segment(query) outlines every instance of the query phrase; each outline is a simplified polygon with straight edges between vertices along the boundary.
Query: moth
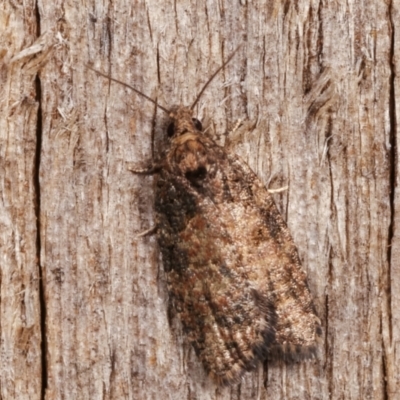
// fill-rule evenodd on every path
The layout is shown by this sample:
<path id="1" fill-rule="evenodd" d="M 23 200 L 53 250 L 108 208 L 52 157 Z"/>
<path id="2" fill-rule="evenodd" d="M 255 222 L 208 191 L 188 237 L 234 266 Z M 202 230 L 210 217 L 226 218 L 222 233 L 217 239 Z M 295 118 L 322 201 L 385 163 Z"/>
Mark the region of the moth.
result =
<path id="1" fill-rule="evenodd" d="M 254 369 L 259 362 L 278 356 L 290 360 L 312 357 L 316 352 L 321 334 L 321 323 L 316 314 L 313 302 L 293 239 L 270 194 L 258 177 L 241 158 L 226 151 L 203 132 L 201 124 L 193 115 L 193 109 L 207 86 L 217 74 L 235 55 L 237 48 L 206 83 L 191 107 L 177 106 L 167 109 L 133 87 L 95 70 L 98 74 L 130 88 L 152 102 L 169 115 L 170 123 L 167 130 L 168 144 L 160 159 L 148 169 L 134 171 L 138 173 L 158 173 L 155 204 L 157 236 L 167 279 L 170 311 L 179 317 L 185 334 L 209 375 L 220 385 L 238 383 L 245 372 Z"/>

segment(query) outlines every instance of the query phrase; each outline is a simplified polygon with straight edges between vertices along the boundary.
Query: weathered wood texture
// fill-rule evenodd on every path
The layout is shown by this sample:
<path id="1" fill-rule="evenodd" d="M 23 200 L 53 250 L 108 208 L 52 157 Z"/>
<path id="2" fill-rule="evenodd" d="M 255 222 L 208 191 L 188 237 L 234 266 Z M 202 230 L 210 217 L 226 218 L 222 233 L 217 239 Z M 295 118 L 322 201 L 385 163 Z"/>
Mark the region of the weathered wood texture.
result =
<path id="1" fill-rule="evenodd" d="M 12 59 L 23 49 L 29 47 L 38 38 L 35 2 L 27 0 L 24 4 L 0 2 L 0 265 L 1 269 L 0 290 L 0 395 L 1 399 L 39 399 L 42 392 L 42 361 L 41 334 L 40 285 L 40 273 L 38 259 L 37 215 L 38 211 L 38 183 L 37 176 L 38 154 L 37 150 L 38 110 L 39 105 L 34 74 L 25 73 L 21 68 L 21 63 L 12 63 Z"/>
<path id="2" fill-rule="evenodd" d="M 82 2 L 41 0 L 36 11 L 33 3 L 3 2 L 1 12 L 0 246 L 1 250 L 1 395 L 3 399 L 18 398 L 43 399 L 58 399 L 397 399 L 400 392 L 400 255 L 397 139 L 399 114 L 400 70 L 399 2 L 355 1 L 261 1 L 145 1 Z M 154 178 L 134 175 L 127 170 L 130 165 L 144 167 L 152 156 L 152 131 L 157 151 L 164 133 L 166 117 L 144 98 L 85 69 L 85 62 L 134 86 L 167 107 L 177 103 L 190 104 L 208 77 L 240 42 L 244 44 L 235 58 L 214 80 L 197 106 L 198 116 L 223 144 L 225 135 L 241 118 L 249 129 L 237 132 L 229 148 L 243 156 L 269 188 L 289 187 L 274 197 L 289 226 L 305 266 L 325 333 L 319 359 L 304 364 L 263 366 L 247 375 L 240 386 L 219 389 L 206 376 L 192 349 L 168 323 L 165 278 L 154 236 L 138 239 L 135 235 L 153 225 Z M 32 45 L 38 34 L 42 34 L 36 47 Z M 41 349 L 41 326 L 45 343 Z"/>

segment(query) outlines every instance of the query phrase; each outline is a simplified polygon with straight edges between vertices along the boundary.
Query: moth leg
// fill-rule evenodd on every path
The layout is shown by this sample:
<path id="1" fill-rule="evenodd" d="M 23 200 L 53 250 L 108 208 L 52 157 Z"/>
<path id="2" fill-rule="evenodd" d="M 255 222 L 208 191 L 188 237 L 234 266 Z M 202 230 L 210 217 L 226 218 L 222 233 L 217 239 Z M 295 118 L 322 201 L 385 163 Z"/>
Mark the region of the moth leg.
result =
<path id="1" fill-rule="evenodd" d="M 146 175 L 152 175 L 160 172 L 162 166 L 159 164 L 152 163 L 154 164 L 152 164 L 146 168 L 141 169 L 133 168 L 128 168 L 129 171 L 135 174 Z M 148 236 L 152 235 L 157 232 L 158 226 L 156 225 L 136 235 L 136 239 L 139 239 Z"/>
<path id="2" fill-rule="evenodd" d="M 162 168 L 162 165 L 160 164 L 155 164 L 155 163 L 145 168 L 128 168 L 129 171 L 135 174 L 146 175 L 151 175 L 156 174 L 160 172 Z"/>
<path id="3" fill-rule="evenodd" d="M 230 133 L 231 134 L 235 133 L 242 123 L 242 121 L 243 120 L 239 119 L 238 120 Z"/>
<path id="4" fill-rule="evenodd" d="M 155 234 L 157 232 L 158 226 L 156 225 L 142 232 L 137 235 L 136 236 L 137 239 L 147 236 L 149 236 Z"/>
<path id="5" fill-rule="evenodd" d="M 253 131 L 256 127 L 257 123 L 253 123 L 249 121 L 242 122 L 244 120 L 239 119 L 234 126 L 230 129 L 224 134 L 225 138 L 225 143 L 223 147 L 228 152 L 235 153 L 235 146 L 242 144 L 245 140 L 247 134 Z"/>
<path id="6" fill-rule="evenodd" d="M 283 192 L 287 190 L 288 190 L 288 186 L 287 185 L 279 188 L 273 189 L 268 189 L 268 192 L 271 194 Z"/>

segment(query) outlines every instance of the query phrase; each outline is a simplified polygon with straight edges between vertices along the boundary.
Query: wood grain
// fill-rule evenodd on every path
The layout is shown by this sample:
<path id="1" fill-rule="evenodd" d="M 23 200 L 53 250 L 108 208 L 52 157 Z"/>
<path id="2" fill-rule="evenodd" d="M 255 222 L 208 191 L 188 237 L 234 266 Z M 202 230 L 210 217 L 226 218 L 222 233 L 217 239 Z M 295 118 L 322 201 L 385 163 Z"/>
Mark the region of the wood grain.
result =
<path id="1" fill-rule="evenodd" d="M 40 209 L 39 183 L 37 178 L 39 165 L 38 136 L 38 125 L 39 91 L 35 74 L 28 71 L 30 64 L 22 52 L 33 45 L 38 34 L 37 29 L 35 3 L 27 0 L 24 5 L 2 2 L 0 6 L 0 194 L 0 262 L 1 269 L 0 294 L 0 397 L 4 399 L 39 399 L 43 393 L 43 362 L 41 342 L 42 338 L 43 311 L 40 306 L 40 299 L 42 295 L 39 262 L 38 216 Z"/>
<path id="2" fill-rule="evenodd" d="M 37 4 L 2 2 L 1 84 L 0 176 L 2 200 L 0 204 L 1 292 L 1 397 L 43 399 L 53 399 L 183 399 L 395 399 L 400 389 L 400 313 L 398 159 L 397 154 L 400 39 L 396 25 L 400 7 L 397 2 L 246 1 L 224 2 L 169 1 L 59 2 L 44 0 Z M 191 103 L 209 76 L 240 42 L 243 48 L 214 80 L 196 107 L 199 119 L 223 143 L 239 118 L 244 123 L 228 147 L 243 157 L 271 190 L 288 185 L 289 189 L 273 195 L 297 244 L 323 326 L 325 339 L 318 361 L 300 364 L 265 366 L 246 376 L 241 385 L 220 390 L 206 376 L 191 347 L 184 343 L 178 324 L 168 321 L 165 276 L 154 236 L 137 239 L 138 234 L 154 225 L 154 178 L 134 175 L 127 170 L 132 166 L 145 167 L 152 156 L 152 134 L 157 155 L 163 141 L 166 117 L 144 98 L 87 70 L 86 63 L 130 84 L 165 106 Z M 40 347 L 42 326 L 46 346 Z"/>

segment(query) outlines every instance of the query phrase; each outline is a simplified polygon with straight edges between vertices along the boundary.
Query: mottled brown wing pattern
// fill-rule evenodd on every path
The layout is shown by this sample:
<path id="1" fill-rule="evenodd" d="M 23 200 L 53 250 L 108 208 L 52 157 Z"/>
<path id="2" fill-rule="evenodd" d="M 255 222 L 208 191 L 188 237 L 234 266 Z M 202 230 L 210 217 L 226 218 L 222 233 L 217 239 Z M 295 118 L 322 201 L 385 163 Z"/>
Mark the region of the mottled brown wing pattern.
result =
<path id="1" fill-rule="evenodd" d="M 158 225 L 158 236 L 168 283 L 171 306 L 179 314 L 184 330 L 208 372 L 222 383 L 236 382 L 246 370 L 252 369 L 259 361 L 279 351 L 286 357 L 298 354 L 309 355 L 314 351 L 320 332 L 320 323 L 315 313 L 305 274 L 301 268 L 296 248 L 285 224 L 268 192 L 248 166 L 239 157 L 229 155 L 213 141 L 195 130 L 189 119 L 182 115 L 182 109 L 178 109 L 179 115 L 175 114 L 176 134 L 166 155 L 157 185 L 156 206 Z"/>
<path id="2" fill-rule="evenodd" d="M 240 272 L 240 256 L 226 229 L 216 213 L 211 221 L 198 207 L 195 198 L 190 200 L 191 194 L 182 190 L 181 183 L 173 175 L 163 174 L 158 183 L 157 209 L 163 211 L 158 213 L 159 239 L 168 285 L 171 306 L 179 316 L 185 332 L 206 369 L 219 383 L 231 383 L 237 381 L 244 371 L 254 368 L 258 359 L 267 355 L 267 344 L 274 340 L 274 329 L 275 317 L 272 305 L 259 297 L 251 283 Z M 167 210 L 172 203 L 174 210 Z"/>
<path id="3" fill-rule="evenodd" d="M 306 358 L 315 354 L 322 332 L 319 318 L 316 315 L 312 297 L 308 288 L 306 275 L 301 265 L 297 250 L 289 231 L 272 198 L 268 191 L 245 162 L 235 155 L 226 155 L 233 169 L 238 169 L 243 177 L 242 184 L 251 188 L 251 200 L 248 205 L 255 222 L 253 226 L 259 226 L 260 221 L 262 226 L 251 239 L 249 228 L 247 233 L 242 230 L 237 240 L 247 241 L 248 248 L 257 248 L 257 255 L 251 254 L 244 259 L 245 266 L 254 273 L 254 278 L 259 284 L 257 289 L 263 297 L 272 293 L 272 300 L 277 317 L 275 328 L 275 341 L 270 349 L 269 355 L 272 356 L 277 353 L 288 359 Z M 235 238 L 235 230 L 231 233 Z M 269 274 L 264 274 L 267 269 Z"/>

